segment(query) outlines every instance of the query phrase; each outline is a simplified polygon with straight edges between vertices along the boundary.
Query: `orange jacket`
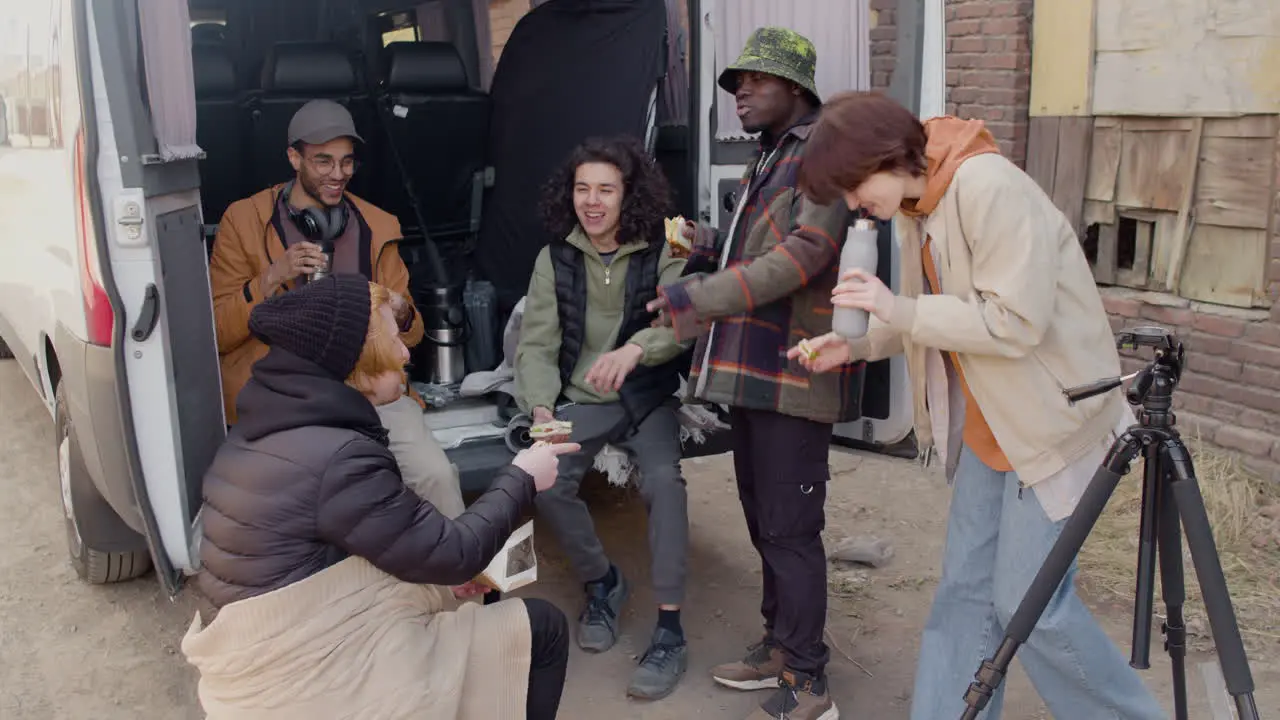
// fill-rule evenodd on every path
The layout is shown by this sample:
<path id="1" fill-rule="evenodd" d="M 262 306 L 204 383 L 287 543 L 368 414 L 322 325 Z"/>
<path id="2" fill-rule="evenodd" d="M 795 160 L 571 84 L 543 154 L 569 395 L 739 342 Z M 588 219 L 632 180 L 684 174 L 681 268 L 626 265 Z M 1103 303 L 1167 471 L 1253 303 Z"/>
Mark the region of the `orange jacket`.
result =
<path id="1" fill-rule="evenodd" d="M 267 297 L 262 288 L 262 279 L 271 264 L 284 255 L 286 249 L 278 230 L 278 223 L 289 220 L 274 216 L 281 184 L 230 204 L 221 220 L 210 261 L 210 275 L 226 422 L 233 425 L 236 419 L 235 400 L 250 376 L 252 366 L 266 354 L 267 347 L 249 332 L 249 316 L 252 309 Z M 398 220 L 392 215 L 349 193 L 347 197 L 355 209 L 352 220 L 359 221 L 362 245 L 367 242 L 371 253 L 372 281 L 401 294 L 413 304 L 409 288 L 409 273 L 398 251 L 401 232 Z M 413 324 L 401 338 L 409 348 L 421 342 L 424 331 L 422 319 L 415 307 Z M 272 289 L 269 294 L 274 295 L 294 288 L 297 283 L 288 283 Z"/>

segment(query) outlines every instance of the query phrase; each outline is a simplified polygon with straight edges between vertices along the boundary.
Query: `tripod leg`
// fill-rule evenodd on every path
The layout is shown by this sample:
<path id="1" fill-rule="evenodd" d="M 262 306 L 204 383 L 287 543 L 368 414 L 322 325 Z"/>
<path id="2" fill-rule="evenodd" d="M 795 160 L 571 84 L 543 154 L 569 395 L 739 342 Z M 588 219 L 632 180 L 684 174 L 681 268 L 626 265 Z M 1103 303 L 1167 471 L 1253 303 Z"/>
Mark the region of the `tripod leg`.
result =
<path id="1" fill-rule="evenodd" d="M 1155 501 L 1158 506 L 1158 541 L 1162 596 L 1167 609 L 1167 617 L 1162 629 L 1165 636 L 1165 648 L 1171 659 L 1175 714 L 1175 720 L 1188 720 L 1185 666 L 1186 648 L 1185 643 L 1186 633 L 1183 612 L 1185 600 L 1185 584 L 1181 551 L 1181 534 L 1176 502 L 1169 485 L 1168 460 L 1161 445 L 1157 465 L 1159 472 Z"/>
<path id="2" fill-rule="evenodd" d="M 1134 606 L 1132 643 L 1130 666 L 1142 670 L 1149 669 L 1150 631 L 1153 610 L 1153 592 L 1158 532 L 1164 523 L 1159 510 L 1159 499 L 1162 480 L 1159 446 L 1152 443 L 1144 448 L 1144 476 L 1142 494 L 1138 560 Z"/>
<path id="3" fill-rule="evenodd" d="M 1113 446 L 1068 520 L 1006 628 L 1006 634 L 994 657 L 984 661 L 965 695 L 966 709 L 962 720 L 975 720 L 986 706 L 995 690 L 1001 683 L 1018 648 L 1025 643 L 1069 570 L 1072 563 L 1129 465 L 1141 448 L 1139 441 L 1130 433 L 1126 433 Z"/>
<path id="4" fill-rule="evenodd" d="M 1163 443 L 1165 456 L 1169 459 L 1168 468 L 1174 479 L 1170 485 L 1181 518 L 1204 601 L 1210 626 L 1228 690 L 1235 699 L 1240 720 L 1258 720 L 1258 713 L 1253 695 L 1254 684 L 1210 525 L 1189 452 L 1179 440 L 1168 440 Z"/>

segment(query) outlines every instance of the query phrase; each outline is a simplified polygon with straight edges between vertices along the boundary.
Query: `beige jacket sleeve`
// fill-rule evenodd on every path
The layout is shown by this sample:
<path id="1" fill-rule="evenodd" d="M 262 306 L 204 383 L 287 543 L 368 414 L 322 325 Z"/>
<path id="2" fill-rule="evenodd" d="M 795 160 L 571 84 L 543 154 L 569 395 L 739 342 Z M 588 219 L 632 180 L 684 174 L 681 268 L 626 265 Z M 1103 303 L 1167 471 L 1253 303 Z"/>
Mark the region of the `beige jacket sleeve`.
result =
<path id="1" fill-rule="evenodd" d="M 942 294 L 915 298 L 897 297 L 888 326 L 908 335 L 914 343 L 946 351 L 1015 358 L 1025 356 L 1042 341 L 1052 316 L 1058 272 L 1057 243 L 1060 214 L 1029 176 L 998 155 L 983 155 L 964 162 L 954 180 L 964 237 L 946 238 L 951 247 L 966 242 L 972 255 L 974 294 L 968 298 Z"/>
<path id="2" fill-rule="evenodd" d="M 850 361 L 863 361 L 872 362 L 885 359 L 903 353 L 905 349 L 902 338 L 902 333 L 894 328 L 887 326 L 873 315 L 869 317 L 868 331 L 863 337 L 849 340 L 850 354 Z"/>

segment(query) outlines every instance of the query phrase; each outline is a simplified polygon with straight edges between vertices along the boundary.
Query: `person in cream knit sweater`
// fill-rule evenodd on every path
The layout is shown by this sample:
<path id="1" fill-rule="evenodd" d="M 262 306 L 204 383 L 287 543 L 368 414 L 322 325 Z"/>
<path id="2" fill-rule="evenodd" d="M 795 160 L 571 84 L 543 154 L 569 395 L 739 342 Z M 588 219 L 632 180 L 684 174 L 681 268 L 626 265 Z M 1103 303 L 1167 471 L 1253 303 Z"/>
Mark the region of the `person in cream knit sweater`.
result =
<path id="1" fill-rule="evenodd" d="M 874 275 L 854 269 L 833 290 L 832 304 L 866 310 L 872 315 L 868 334 L 853 341 L 828 333 L 788 352 L 811 372 L 825 372 L 851 362 L 905 354 L 914 394 L 916 438 L 926 459 L 938 452 L 953 490 L 941 578 L 924 632 L 912 703 L 913 720 L 954 717 L 964 712 L 963 696 L 980 662 L 993 654 L 1012 615 L 1114 438 L 1134 420 L 1119 390 L 1072 405 L 1062 390 L 1121 372 L 1109 322 L 1081 246 L 1068 221 L 1033 180 L 1002 155 L 981 121 L 942 117 L 923 123 L 894 101 L 874 93 L 848 93 L 832 98 L 818 119 L 800 173 L 801 190 L 818 203 L 841 199 L 882 219 L 896 218 L 901 246 L 900 290 L 897 295 Z M 1164 717 L 1163 711 L 1075 593 L 1074 565 L 1018 657 L 1054 716 L 1146 720 Z M 984 718 L 996 720 L 1002 711 L 1002 685 Z"/>

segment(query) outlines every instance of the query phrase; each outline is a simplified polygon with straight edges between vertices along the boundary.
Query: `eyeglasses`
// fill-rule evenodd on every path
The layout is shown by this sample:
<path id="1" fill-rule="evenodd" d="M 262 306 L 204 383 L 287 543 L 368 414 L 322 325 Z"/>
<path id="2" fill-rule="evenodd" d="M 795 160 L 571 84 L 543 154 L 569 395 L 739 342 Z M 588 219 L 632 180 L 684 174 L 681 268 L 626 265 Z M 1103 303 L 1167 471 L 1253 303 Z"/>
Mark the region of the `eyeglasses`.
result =
<path id="1" fill-rule="evenodd" d="M 354 157 L 350 156 L 345 157 L 338 161 L 330 155 L 317 155 L 306 159 L 306 162 L 317 172 L 323 175 L 328 175 L 332 173 L 335 167 L 340 166 L 342 173 L 349 176 L 355 173 L 359 167 L 359 160 Z"/>

